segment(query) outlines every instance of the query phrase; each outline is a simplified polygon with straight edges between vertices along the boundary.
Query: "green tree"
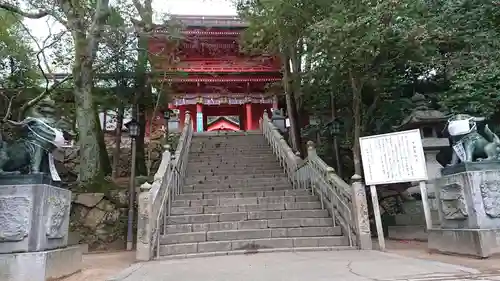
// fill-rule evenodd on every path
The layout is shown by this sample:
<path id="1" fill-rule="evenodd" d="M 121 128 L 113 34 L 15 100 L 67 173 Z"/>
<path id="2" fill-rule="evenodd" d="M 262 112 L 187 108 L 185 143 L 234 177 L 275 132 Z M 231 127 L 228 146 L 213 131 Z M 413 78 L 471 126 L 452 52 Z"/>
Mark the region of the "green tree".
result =
<path id="1" fill-rule="evenodd" d="M 446 107 L 453 112 L 464 112 L 489 117 L 498 112 L 497 105 L 500 100 L 500 55 L 498 51 L 500 47 L 500 8 L 495 1 L 479 0 L 481 1 L 430 1 L 429 8 L 432 14 L 433 34 L 434 43 L 438 51 L 434 57 L 435 64 L 434 68 L 438 74 L 442 74 L 445 82 L 449 83 L 449 88 L 438 97 L 442 105 Z"/>
<path id="2" fill-rule="evenodd" d="M 74 61 L 72 67 L 73 89 L 79 135 L 80 160 L 79 171 L 79 182 L 83 184 L 90 183 L 101 175 L 99 150 L 97 135 L 97 124 L 95 118 L 87 118 L 95 114 L 95 106 L 92 93 L 93 85 L 93 67 L 104 24 L 109 14 L 109 0 L 101 0 L 86 2 L 52 1 L 33 0 L 27 3 L 30 10 L 39 10 L 35 12 L 27 12 L 16 6 L 6 2 L 0 2 L 0 8 L 27 18 L 38 19 L 46 16 L 50 16 L 56 19 L 70 32 L 74 45 L 73 53 Z"/>

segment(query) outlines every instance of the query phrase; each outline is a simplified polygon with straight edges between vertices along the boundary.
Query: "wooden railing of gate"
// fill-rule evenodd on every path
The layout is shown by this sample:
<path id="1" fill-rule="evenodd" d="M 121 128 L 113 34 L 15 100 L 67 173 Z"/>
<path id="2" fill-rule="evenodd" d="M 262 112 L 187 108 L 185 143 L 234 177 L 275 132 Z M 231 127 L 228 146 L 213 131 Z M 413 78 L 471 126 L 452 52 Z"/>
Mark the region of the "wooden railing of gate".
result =
<path id="1" fill-rule="evenodd" d="M 306 159 L 302 159 L 294 154 L 284 138 L 279 132 L 277 127 L 272 123 L 267 113 L 265 111 L 260 122 L 260 127 L 264 136 L 272 148 L 293 187 L 303 189 L 310 189 L 313 194 L 317 194 L 321 201 L 322 208 L 328 209 L 333 219 L 335 225 L 340 225 L 344 233 L 348 238 L 350 246 L 355 246 L 361 249 L 371 249 L 372 247 L 368 217 L 368 209 L 365 189 L 360 176 L 356 175 L 352 177 L 352 185 L 348 184 L 336 174 L 334 169 L 326 164 L 317 154 L 313 141 L 308 141 L 308 155 Z"/>

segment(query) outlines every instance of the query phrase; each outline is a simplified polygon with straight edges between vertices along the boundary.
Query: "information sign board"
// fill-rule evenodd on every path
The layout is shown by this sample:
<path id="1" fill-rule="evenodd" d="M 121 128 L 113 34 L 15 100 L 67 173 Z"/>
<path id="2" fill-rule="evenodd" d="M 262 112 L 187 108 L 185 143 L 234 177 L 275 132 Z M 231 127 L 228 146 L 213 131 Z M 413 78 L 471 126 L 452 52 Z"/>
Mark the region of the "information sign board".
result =
<path id="1" fill-rule="evenodd" d="M 360 146 L 364 172 L 364 176 L 366 185 L 375 185 L 406 182 L 415 182 L 427 180 L 426 162 L 421 139 L 420 131 L 417 129 L 412 130 L 364 137 L 360 138 Z"/>

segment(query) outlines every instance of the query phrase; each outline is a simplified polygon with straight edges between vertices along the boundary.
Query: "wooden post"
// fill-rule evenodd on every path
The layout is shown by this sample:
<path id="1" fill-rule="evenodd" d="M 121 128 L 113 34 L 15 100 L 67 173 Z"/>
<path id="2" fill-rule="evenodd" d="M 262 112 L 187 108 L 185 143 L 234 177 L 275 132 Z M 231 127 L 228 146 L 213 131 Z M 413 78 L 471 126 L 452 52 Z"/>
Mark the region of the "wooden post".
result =
<path id="1" fill-rule="evenodd" d="M 425 181 L 420 181 L 419 185 L 421 193 L 422 202 L 426 224 L 426 229 L 427 231 L 432 228 L 432 219 L 429 205 L 428 200 L 428 196 L 427 192 L 426 183 Z"/>
<path id="2" fill-rule="evenodd" d="M 378 239 L 379 248 L 381 251 L 385 251 L 385 241 L 380 211 L 378 200 L 378 196 L 375 184 L 370 186 L 370 190 L 372 201 L 372 203 L 374 214 L 376 226 Z"/>

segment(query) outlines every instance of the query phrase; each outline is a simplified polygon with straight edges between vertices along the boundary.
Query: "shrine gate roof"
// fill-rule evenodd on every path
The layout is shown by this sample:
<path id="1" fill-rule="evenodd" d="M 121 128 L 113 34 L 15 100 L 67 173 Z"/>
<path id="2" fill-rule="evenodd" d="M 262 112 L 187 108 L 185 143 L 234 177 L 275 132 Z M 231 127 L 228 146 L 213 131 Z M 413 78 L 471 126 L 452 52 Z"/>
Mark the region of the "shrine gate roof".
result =
<path id="1" fill-rule="evenodd" d="M 245 21 L 236 16 L 204 16 L 182 15 L 172 15 L 170 19 L 188 27 L 226 27 L 245 28 L 249 26 Z"/>

